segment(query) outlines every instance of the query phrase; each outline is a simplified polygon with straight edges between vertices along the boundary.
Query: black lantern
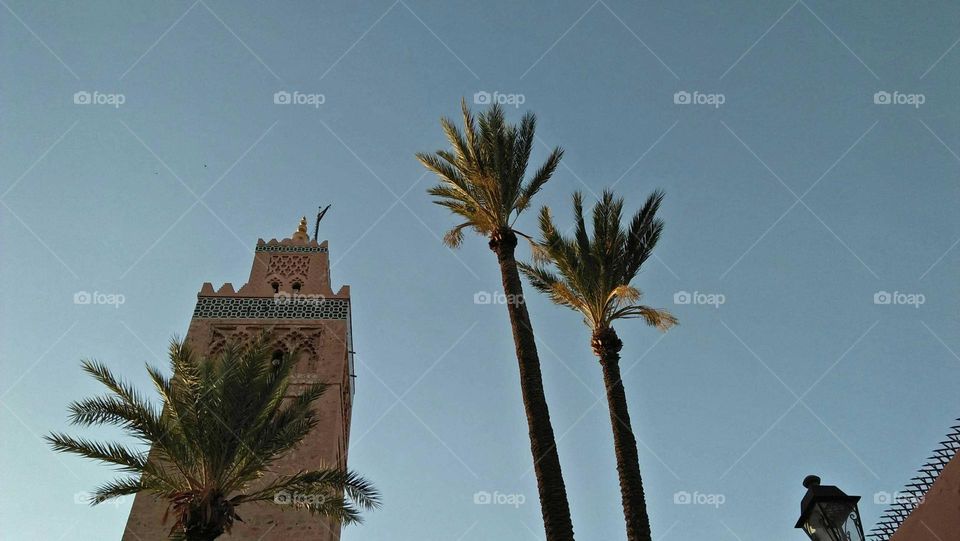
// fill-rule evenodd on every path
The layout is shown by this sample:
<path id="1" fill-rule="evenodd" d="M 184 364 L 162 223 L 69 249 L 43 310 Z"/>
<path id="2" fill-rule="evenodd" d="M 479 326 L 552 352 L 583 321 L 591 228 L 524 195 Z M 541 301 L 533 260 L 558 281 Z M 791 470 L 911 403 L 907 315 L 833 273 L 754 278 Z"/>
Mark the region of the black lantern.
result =
<path id="1" fill-rule="evenodd" d="M 803 485 L 807 491 L 801 503 L 801 514 L 795 528 L 802 528 L 812 541 L 864 541 L 865 539 L 858 508 L 859 496 L 849 496 L 835 486 L 821 485 L 819 476 L 811 475 L 804 478 Z"/>

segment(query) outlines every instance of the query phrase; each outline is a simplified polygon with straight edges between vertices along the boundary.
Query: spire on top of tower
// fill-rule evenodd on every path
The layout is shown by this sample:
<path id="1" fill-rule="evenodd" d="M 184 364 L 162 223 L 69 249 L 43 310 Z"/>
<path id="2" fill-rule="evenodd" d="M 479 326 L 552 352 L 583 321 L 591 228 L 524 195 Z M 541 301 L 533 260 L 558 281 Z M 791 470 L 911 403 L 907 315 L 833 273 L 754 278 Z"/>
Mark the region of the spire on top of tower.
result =
<path id="1" fill-rule="evenodd" d="M 292 235 L 292 240 L 304 241 L 308 241 L 309 237 L 307 231 L 307 220 L 305 216 L 303 216 L 300 221 L 297 231 Z"/>

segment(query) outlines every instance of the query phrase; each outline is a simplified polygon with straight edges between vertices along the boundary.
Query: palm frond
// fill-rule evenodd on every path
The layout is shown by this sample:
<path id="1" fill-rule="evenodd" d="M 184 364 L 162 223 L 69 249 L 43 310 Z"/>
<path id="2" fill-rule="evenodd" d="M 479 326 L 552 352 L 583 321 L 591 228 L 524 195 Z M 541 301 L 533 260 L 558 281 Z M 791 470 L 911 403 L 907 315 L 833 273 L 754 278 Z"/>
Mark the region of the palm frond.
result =
<path id="1" fill-rule="evenodd" d="M 658 241 L 664 227 L 664 222 L 655 216 L 658 211 L 664 197 L 664 192 L 656 189 L 648 198 L 642 208 L 634 215 L 628 228 L 627 239 L 624 249 L 626 264 L 625 274 L 635 275 L 643 264 L 650 256 Z"/>
<path id="2" fill-rule="evenodd" d="M 146 453 L 135 451 L 116 443 L 104 443 L 81 438 L 76 438 L 60 433 L 51 433 L 44 438 L 55 451 L 71 453 L 90 459 L 117 466 L 123 471 L 134 473 L 139 473 L 144 469 L 147 463 Z"/>
<path id="3" fill-rule="evenodd" d="M 109 500 L 125 496 L 134 495 L 138 493 L 146 488 L 140 478 L 132 477 L 117 479 L 103 484 L 96 488 L 91 494 L 90 505 L 97 505 L 105 502 Z"/>
<path id="4" fill-rule="evenodd" d="M 370 482 L 353 472 L 334 468 L 318 470 L 301 472 L 291 476 L 280 476 L 258 491 L 239 497 L 238 501 L 251 502 L 255 501 L 270 502 L 286 505 L 331 517 L 345 524 L 357 523 L 361 521 L 360 509 L 371 510 L 381 506 L 380 495 Z"/>
<path id="5" fill-rule="evenodd" d="M 520 197 L 517 202 L 517 215 L 528 208 L 533 198 L 550 179 L 559 165 L 564 153 L 563 148 L 555 147 L 545 162 L 533 175 L 527 184 L 522 188 Z"/>
<path id="6" fill-rule="evenodd" d="M 625 303 L 631 303 L 639 301 L 642 296 L 640 290 L 628 285 L 619 285 L 611 291 L 609 298 L 620 300 Z"/>
<path id="7" fill-rule="evenodd" d="M 626 228 L 622 225 L 624 201 L 609 190 L 604 190 L 592 212 L 592 235 L 584 219 L 583 196 L 579 191 L 573 194 L 574 233 L 570 239 L 559 233 L 548 208 L 541 208 L 539 223 L 541 238 L 535 244 L 533 265 L 522 264 L 520 268 L 535 288 L 549 296 L 553 302 L 582 312 L 588 325 L 594 330 L 607 327 L 616 319 L 642 317 L 649 325 L 665 330 L 677 323 L 676 318 L 667 312 L 638 304 L 643 294 L 630 284 L 652 252 L 664 225 L 656 215 L 663 198 L 663 191 L 655 191 Z"/>
<path id="8" fill-rule="evenodd" d="M 463 229 L 472 225 L 470 222 L 465 222 L 456 226 L 450 230 L 444 235 L 443 240 L 444 244 L 449 247 L 454 249 L 459 247 L 463 240 Z"/>
<path id="9" fill-rule="evenodd" d="M 466 104 L 466 100 L 461 100 L 462 128 L 448 118 L 441 118 L 441 127 L 451 149 L 431 153 L 417 153 L 416 158 L 439 179 L 440 184 L 428 190 L 434 201 L 465 220 L 469 224 L 456 226 L 443 240 L 450 247 L 461 244 L 463 230 L 469 227 L 479 234 L 490 237 L 502 234 L 509 235 L 518 216 L 529 207 L 533 198 L 551 177 L 560 162 L 563 152 L 557 147 L 529 180 L 524 180 L 535 138 L 536 120 L 533 114 L 526 114 L 517 126 L 508 122 L 502 106 L 495 104 L 475 117 Z"/>
<path id="10" fill-rule="evenodd" d="M 519 269 L 528 279 L 533 287 L 542 293 L 550 294 L 554 285 L 560 281 L 559 277 L 545 268 L 540 266 L 528 264 L 524 262 L 517 263 Z"/>
<path id="11" fill-rule="evenodd" d="M 328 386 L 320 382 L 291 393 L 290 380 L 298 352 L 286 352 L 278 362 L 272 358 L 277 342 L 266 331 L 244 343 L 229 342 L 220 354 L 211 358 L 196 357 L 183 342 L 175 339 L 170 345 L 171 376 L 165 376 L 158 368 L 146 367 L 154 388 L 161 398 L 162 410 L 153 409 L 143 394 L 114 376 L 101 362 L 85 361 L 82 369 L 106 386 L 112 394 L 79 400 L 70 405 L 70 420 L 77 426 L 118 425 L 152 446 L 149 453 L 110 442 L 100 442 L 59 433 L 45 436 L 52 449 L 109 464 L 132 476 L 116 479 L 96 488 L 92 503 L 146 491 L 168 500 L 176 518 L 172 534 L 181 535 L 191 524 L 206 523 L 226 530 L 237 518 L 235 506 L 250 499 L 265 478 L 270 486 L 290 486 L 324 493 L 324 500 L 304 509 L 346 522 L 359 522 L 361 511 L 379 506 L 379 496 L 370 483 L 354 473 L 337 470 L 286 477 L 274 475 L 270 466 L 298 446 L 320 421 L 313 406 Z"/>
<path id="12" fill-rule="evenodd" d="M 655 327 L 662 331 L 668 330 L 672 327 L 679 324 L 678 319 L 666 310 L 652 308 L 644 306 L 635 305 L 622 308 L 611 314 L 610 320 L 620 319 L 643 318 L 648 325 Z"/>
<path id="13" fill-rule="evenodd" d="M 549 250 L 545 245 L 532 239 L 529 239 L 529 243 L 531 251 L 531 259 L 535 265 L 544 265 L 549 264 L 550 260 Z"/>

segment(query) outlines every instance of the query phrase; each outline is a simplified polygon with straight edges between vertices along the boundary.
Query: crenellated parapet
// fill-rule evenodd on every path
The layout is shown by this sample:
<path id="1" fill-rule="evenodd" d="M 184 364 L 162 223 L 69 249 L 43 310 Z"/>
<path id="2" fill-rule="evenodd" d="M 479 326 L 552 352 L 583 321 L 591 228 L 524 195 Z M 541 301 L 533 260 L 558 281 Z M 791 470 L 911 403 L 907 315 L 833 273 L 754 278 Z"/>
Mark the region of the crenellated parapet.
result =
<path id="1" fill-rule="evenodd" d="M 332 288 L 330 278 L 330 267 L 327 241 L 319 242 L 315 239 L 309 239 L 306 233 L 306 220 L 302 219 L 299 227 L 290 238 L 264 240 L 259 238 L 254 253 L 254 259 L 248 281 L 237 289 L 230 283 L 225 283 L 217 289 L 210 283 L 204 283 L 197 297 L 242 298 L 281 298 L 292 299 L 301 298 L 306 300 L 337 299 L 349 301 L 349 286 L 344 286 L 335 292 Z"/>
<path id="2" fill-rule="evenodd" d="M 285 239 L 280 241 L 273 239 L 266 241 L 259 239 L 255 250 L 257 252 L 282 253 L 328 253 L 328 242 L 326 241 L 319 243 L 315 240 L 308 241 L 306 245 L 290 239 Z"/>
<path id="3" fill-rule="evenodd" d="M 286 298 L 295 298 L 298 296 L 288 292 L 280 292 L 265 297 L 260 295 L 250 294 L 253 291 L 245 285 L 236 291 L 232 283 L 224 283 L 216 290 L 211 282 L 205 282 L 198 293 L 198 297 L 229 297 L 252 298 L 277 298 L 281 299 Z M 332 292 L 328 295 L 320 295 L 305 293 L 300 294 L 306 299 L 317 299 L 321 298 L 338 299 L 345 299 L 349 300 L 350 294 L 350 285 L 344 285 L 336 292 Z"/>

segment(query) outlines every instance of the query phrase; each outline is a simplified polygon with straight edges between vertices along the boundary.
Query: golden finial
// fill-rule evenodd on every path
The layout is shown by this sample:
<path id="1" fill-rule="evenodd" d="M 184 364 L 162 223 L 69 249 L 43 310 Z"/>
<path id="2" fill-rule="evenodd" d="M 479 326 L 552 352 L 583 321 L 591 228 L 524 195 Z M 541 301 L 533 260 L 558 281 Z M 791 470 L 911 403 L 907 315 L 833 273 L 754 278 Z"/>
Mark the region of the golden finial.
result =
<path id="1" fill-rule="evenodd" d="M 309 237 L 307 233 L 307 220 L 305 216 L 303 216 L 300 221 L 297 231 L 293 234 L 292 239 L 295 240 L 308 241 Z"/>

